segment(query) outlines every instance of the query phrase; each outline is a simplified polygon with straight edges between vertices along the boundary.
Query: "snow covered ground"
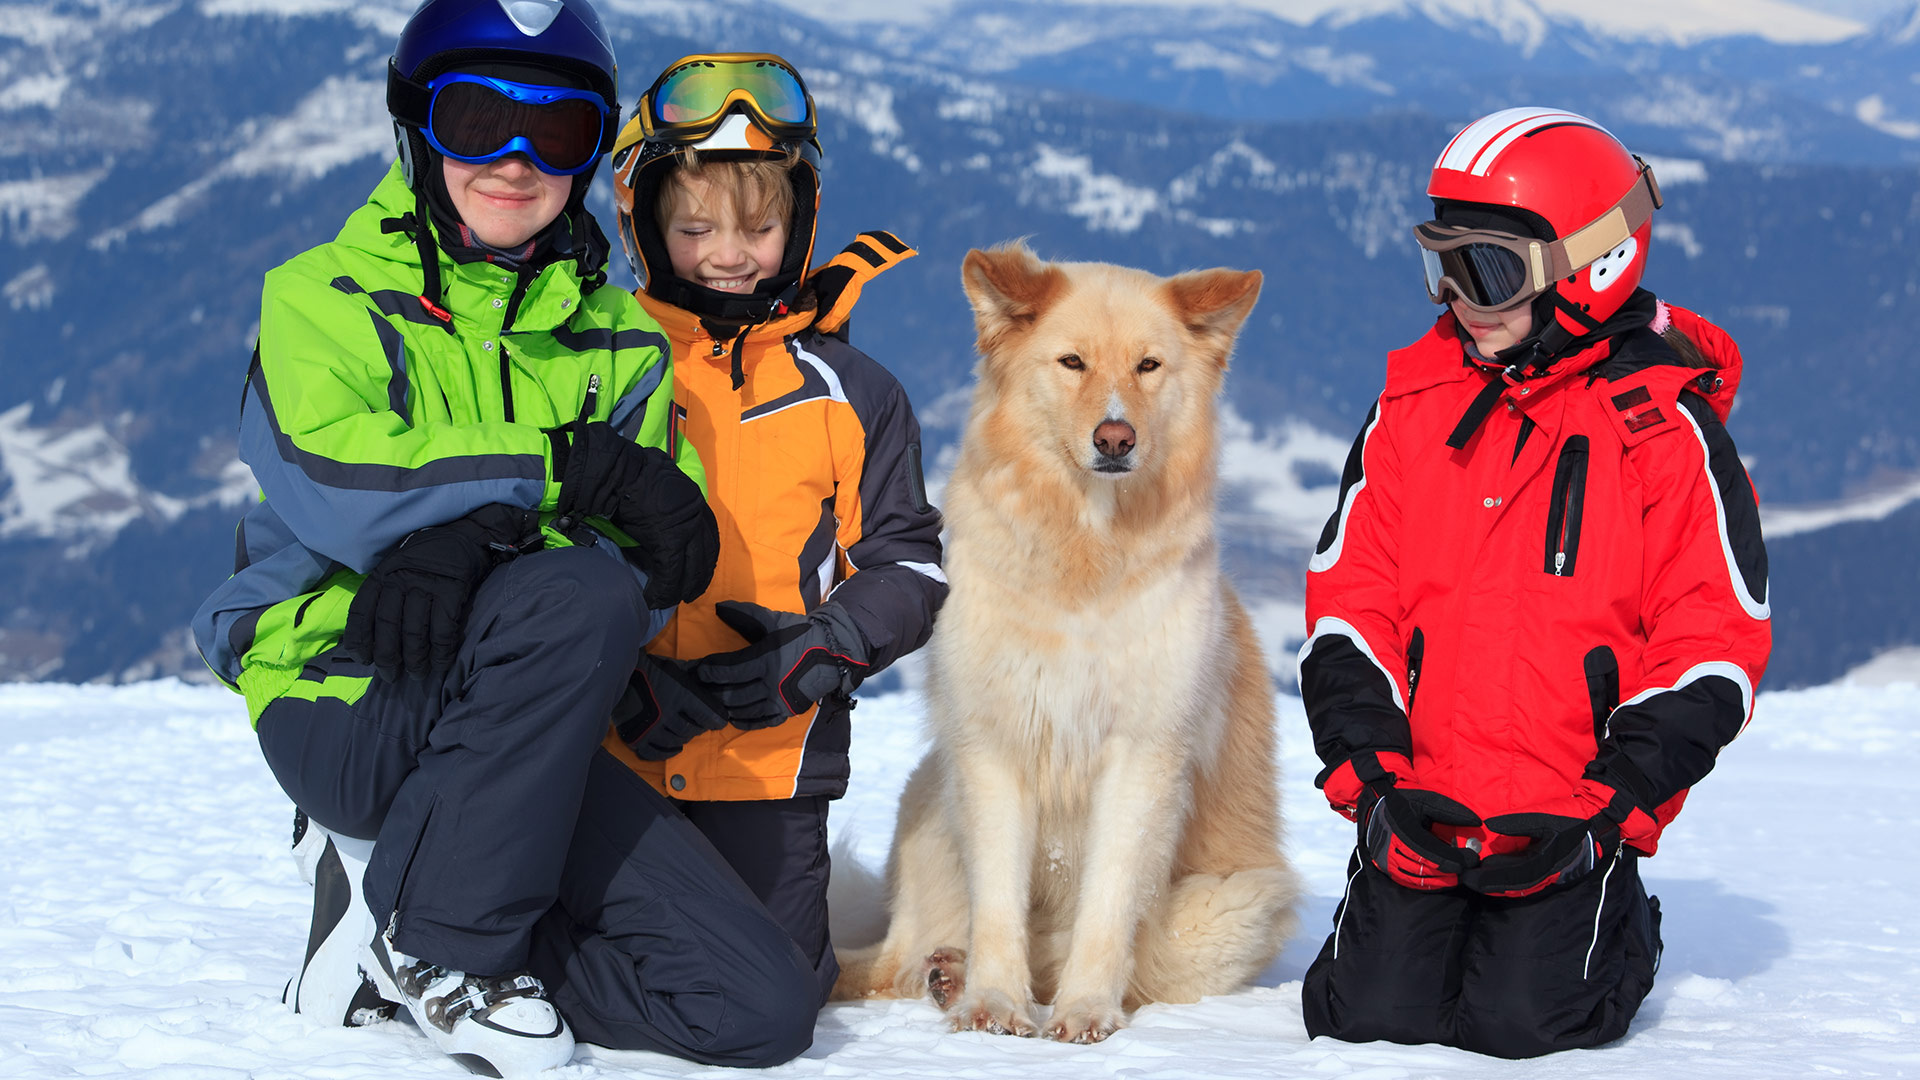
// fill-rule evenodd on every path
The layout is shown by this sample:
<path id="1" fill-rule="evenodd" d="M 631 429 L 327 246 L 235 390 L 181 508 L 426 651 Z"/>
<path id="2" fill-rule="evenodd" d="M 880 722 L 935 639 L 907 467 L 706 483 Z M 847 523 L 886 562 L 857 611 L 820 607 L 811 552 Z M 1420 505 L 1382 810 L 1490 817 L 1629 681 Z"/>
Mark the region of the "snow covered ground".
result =
<path id="1" fill-rule="evenodd" d="M 1301 1026 L 1297 982 L 1327 929 L 1351 833 L 1310 788 L 1314 768 L 1298 700 L 1281 697 L 1290 850 L 1309 881 L 1301 934 L 1250 990 L 1188 1006 L 1149 1006 L 1107 1044 L 1085 1047 L 945 1031 L 938 1012 L 922 1001 L 833 1005 L 821 1017 L 813 1050 L 769 1077 L 1369 1077 L 1637 1077 L 1920 1076 L 1920 860 L 1914 857 L 1920 765 L 1920 687 L 1902 681 L 1763 695 L 1750 731 L 1727 750 L 1644 872 L 1665 910 L 1666 957 L 1656 988 L 1625 1040 L 1600 1050 L 1514 1064 L 1441 1048 L 1307 1042 Z M 110 1076 L 181 1080 L 360 1080 L 467 1075 L 403 1022 L 360 1030 L 326 1029 L 284 1010 L 277 998 L 306 934 L 309 896 L 285 851 L 290 809 L 261 762 L 235 695 L 162 681 L 125 687 L 0 685 L 0 1075 L 15 1080 Z M 889 841 L 895 794 L 919 752 L 918 705 L 905 694 L 867 700 L 856 713 L 854 793 L 833 812 L 848 917 L 870 914 L 874 896 L 854 864 L 879 867 Z M 585 1048 L 555 1080 L 624 1076 L 728 1076 L 660 1056 Z"/>

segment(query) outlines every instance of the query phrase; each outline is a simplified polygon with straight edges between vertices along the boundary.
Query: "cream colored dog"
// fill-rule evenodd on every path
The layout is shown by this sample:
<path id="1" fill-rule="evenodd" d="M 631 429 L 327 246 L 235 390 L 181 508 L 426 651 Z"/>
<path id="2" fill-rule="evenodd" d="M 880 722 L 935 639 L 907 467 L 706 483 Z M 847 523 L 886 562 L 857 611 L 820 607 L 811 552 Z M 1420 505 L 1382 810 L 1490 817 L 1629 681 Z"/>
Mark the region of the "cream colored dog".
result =
<path id="1" fill-rule="evenodd" d="M 967 255 L 962 268 L 983 358 L 962 448 L 943 501 L 952 536 L 945 567 L 953 586 L 930 645 L 928 700 L 934 746 L 904 789 L 888 871 L 890 929 L 880 945 L 843 952 L 836 998 L 931 993 L 956 1029 L 1036 1035 L 1036 1000 L 1054 1003 L 1044 1033 L 1060 1041 L 1097 1042 L 1125 1024 L 1126 1010 L 1146 1001 L 1187 1002 L 1240 987 L 1265 967 L 1291 929 L 1296 880 L 1280 851 L 1271 688 L 1251 624 L 1220 571 L 1214 527 L 1216 401 L 1236 333 L 1257 298 L 1260 274 L 1216 269 L 1166 278 L 1103 264 L 1046 264 L 1020 244 Z"/>

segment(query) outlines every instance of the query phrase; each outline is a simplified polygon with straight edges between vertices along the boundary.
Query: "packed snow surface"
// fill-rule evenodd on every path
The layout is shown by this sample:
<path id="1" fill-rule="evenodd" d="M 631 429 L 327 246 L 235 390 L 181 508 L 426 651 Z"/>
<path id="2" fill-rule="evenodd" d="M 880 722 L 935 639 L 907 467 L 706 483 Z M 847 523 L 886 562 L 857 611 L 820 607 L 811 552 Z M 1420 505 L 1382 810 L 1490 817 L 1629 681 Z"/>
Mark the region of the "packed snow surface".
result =
<path id="1" fill-rule="evenodd" d="M 1443 1048 L 1308 1041 L 1300 1024 L 1299 978 L 1325 934 L 1340 888 L 1351 828 L 1328 811 L 1309 782 L 1315 767 L 1298 699 L 1280 697 L 1290 850 L 1307 881 L 1303 931 L 1251 989 L 1191 1005 L 1150 1005 L 1109 1042 L 1089 1047 L 945 1030 L 940 1014 L 923 1000 L 829 1006 L 806 1056 L 765 1076 L 906 1078 L 1157 1077 L 1631 1077 L 1920 1076 L 1920 861 L 1912 858 L 1920 752 L 1920 687 L 1898 682 L 1762 694 L 1750 730 L 1726 751 L 1644 870 L 1665 911 L 1666 956 L 1656 987 L 1626 1039 L 1603 1049 L 1514 1064 Z M 286 850 L 291 811 L 259 757 L 238 698 L 222 690 L 162 682 L 116 688 L 44 684 L 0 686 L 0 1075 L 17 1080 L 105 1076 L 187 1080 L 366 1080 L 467 1075 L 403 1021 L 355 1030 L 324 1027 L 284 1010 L 278 996 L 306 937 L 309 897 Z M 847 917 L 874 900 L 857 870 L 882 864 L 898 789 L 922 749 L 918 702 L 904 694 L 867 699 L 855 713 L 854 786 L 833 817 Z M 626 1076 L 738 1076 L 655 1055 L 586 1048 L 554 1080 Z"/>

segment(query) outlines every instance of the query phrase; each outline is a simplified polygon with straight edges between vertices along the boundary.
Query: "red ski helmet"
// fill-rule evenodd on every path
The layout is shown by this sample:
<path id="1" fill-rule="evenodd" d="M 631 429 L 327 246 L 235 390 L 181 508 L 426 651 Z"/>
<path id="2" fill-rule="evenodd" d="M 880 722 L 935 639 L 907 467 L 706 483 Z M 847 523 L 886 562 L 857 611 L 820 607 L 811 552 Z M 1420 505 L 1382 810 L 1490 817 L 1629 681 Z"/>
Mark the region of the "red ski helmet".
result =
<path id="1" fill-rule="evenodd" d="M 1507 309 L 1533 296 L 1553 303 L 1536 305 L 1536 333 L 1544 310 L 1552 310 L 1563 331 L 1577 339 L 1611 318 L 1634 292 L 1643 275 L 1650 246 L 1652 213 L 1661 200 L 1651 169 L 1594 120 L 1562 110 L 1526 107 L 1497 112 L 1471 123 L 1451 141 L 1435 162 L 1426 193 L 1435 200 L 1437 222 L 1415 229 L 1428 260 L 1429 293 L 1437 304 L 1457 298 L 1482 309 Z M 1491 230 L 1537 240 L 1514 292 L 1504 297 L 1466 296 L 1460 283 L 1442 278 L 1434 253 L 1474 239 L 1467 234 Z"/>

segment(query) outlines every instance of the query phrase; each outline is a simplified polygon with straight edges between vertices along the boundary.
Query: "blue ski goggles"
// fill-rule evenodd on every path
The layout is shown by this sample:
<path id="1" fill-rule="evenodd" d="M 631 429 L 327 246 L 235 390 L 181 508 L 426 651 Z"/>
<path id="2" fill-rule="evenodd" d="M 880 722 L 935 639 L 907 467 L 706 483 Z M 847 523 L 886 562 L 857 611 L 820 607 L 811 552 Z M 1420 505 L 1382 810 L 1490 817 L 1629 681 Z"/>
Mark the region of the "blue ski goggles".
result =
<path id="1" fill-rule="evenodd" d="M 542 172 L 569 177 L 591 169 L 612 139 L 617 114 L 599 94 L 589 90 L 526 83 L 471 73 L 448 73 L 430 80 L 426 86 L 430 98 L 422 131 L 429 144 L 443 156 L 466 164 L 483 164 L 513 153 L 525 153 Z"/>

